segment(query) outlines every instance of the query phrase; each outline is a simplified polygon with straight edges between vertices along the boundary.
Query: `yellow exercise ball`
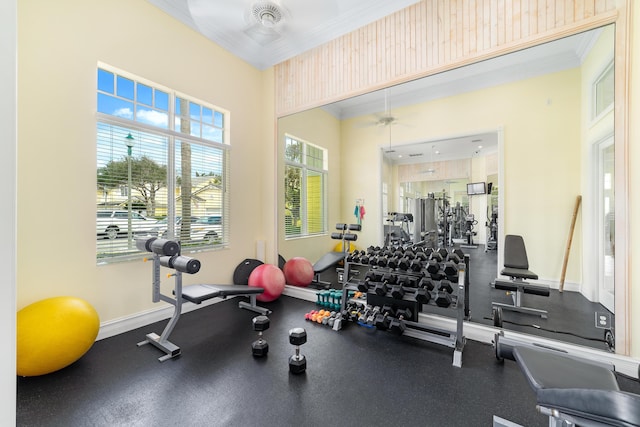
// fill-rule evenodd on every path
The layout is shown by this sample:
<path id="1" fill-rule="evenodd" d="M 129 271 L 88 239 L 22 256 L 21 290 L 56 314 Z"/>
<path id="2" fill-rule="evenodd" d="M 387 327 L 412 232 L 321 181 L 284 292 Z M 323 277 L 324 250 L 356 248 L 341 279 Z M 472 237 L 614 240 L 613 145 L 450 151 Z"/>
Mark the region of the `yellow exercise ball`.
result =
<path id="1" fill-rule="evenodd" d="M 343 246 L 342 242 L 338 242 L 334 247 L 333 251 L 338 252 L 342 252 L 343 250 Z M 355 251 L 356 247 L 352 242 L 349 242 L 348 245 L 348 252 L 350 253 Z"/>
<path id="2" fill-rule="evenodd" d="M 61 369 L 73 363 L 86 353 L 94 343 L 97 336 L 100 324 L 99 317 L 95 309 L 85 300 L 74 297 L 63 296 L 45 299 L 29 305 L 18 311 L 17 316 L 17 360 L 17 376 L 37 376 L 47 374 Z"/>

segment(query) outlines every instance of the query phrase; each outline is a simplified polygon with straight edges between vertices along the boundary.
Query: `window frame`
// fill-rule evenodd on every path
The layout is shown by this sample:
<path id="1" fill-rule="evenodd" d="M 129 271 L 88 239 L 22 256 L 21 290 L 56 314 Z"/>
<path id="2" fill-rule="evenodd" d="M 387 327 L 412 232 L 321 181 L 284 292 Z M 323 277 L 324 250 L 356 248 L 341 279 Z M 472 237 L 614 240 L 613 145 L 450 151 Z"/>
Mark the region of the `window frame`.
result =
<path id="1" fill-rule="evenodd" d="M 230 164 L 230 129 L 231 115 L 229 111 L 204 101 L 158 84 L 98 61 L 96 69 L 96 147 L 100 146 L 99 133 L 100 125 L 114 126 L 131 130 L 133 132 L 146 133 L 167 138 L 166 155 L 167 182 L 166 187 L 167 195 L 176 194 L 178 167 L 179 162 L 176 158 L 176 147 L 180 144 L 185 143 L 220 150 L 221 182 L 221 190 L 220 212 L 222 232 L 222 241 L 218 243 L 200 243 L 192 246 L 187 244 L 182 249 L 182 253 L 188 253 L 224 249 L 230 246 Z M 211 110 L 214 117 L 216 113 L 222 114 L 222 127 L 218 127 L 221 134 L 220 142 L 181 132 L 175 129 L 177 118 L 175 106 L 178 98 L 200 105 L 201 112 L 205 107 Z M 133 118 L 127 118 L 99 111 L 99 93 L 115 96 L 117 92 L 115 88 L 112 95 L 98 89 L 98 75 L 101 70 L 114 74 L 114 81 L 121 77 L 134 81 Z M 137 83 L 153 89 L 152 104 L 156 89 L 168 95 L 167 116 L 167 127 L 153 125 L 137 120 Z M 108 254 L 102 257 L 96 249 L 96 260 L 99 265 L 143 257 L 143 252 L 134 248 L 121 255 L 117 254 Z M 179 205 L 178 196 L 166 198 L 166 216 L 167 224 L 176 224 L 176 209 Z M 167 226 L 167 238 L 174 238 L 174 228 Z M 201 125 L 203 121 L 197 121 Z M 142 106 L 148 107 L 147 103 Z"/>
<path id="2" fill-rule="evenodd" d="M 592 126 L 608 114 L 614 109 L 615 99 L 615 62 L 613 56 L 606 61 L 592 82 L 591 89 L 591 105 L 590 120 Z M 600 96 L 599 95 L 599 85 L 604 82 L 609 73 L 611 73 L 612 81 L 613 85 L 611 93 L 613 97 L 610 103 L 599 111 L 598 112 Z"/>
<path id="3" fill-rule="evenodd" d="M 301 169 L 300 209 L 301 229 L 299 233 L 293 234 L 288 234 L 287 226 L 283 227 L 285 240 L 289 240 L 317 236 L 323 236 L 328 234 L 328 189 L 329 173 L 328 158 L 329 156 L 328 149 L 319 145 L 297 137 L 289 133 L 285 133 L 283 141 L 284 143 L 284 180 L 282 184 L 286 186 L 287 175 L 286 171 L 288 167 L 295 167 Z M 302 218 L 308 219 L 308 210 L 307 201 L 308 191 L 307 184 L 310 171 L 321 176 L 322 189 L 321 200 L 322 205 L 321 212 L 322 218 L 321 231 L 313 232 L 309 232 L 309 221 Z M 301 158 L 301 162 L 288 159 L 286 149 L 288 140 L 296 141 L 302 145 Z M 313 147 L 319 150 L 323 153 L 322 164 L 321 168 L 308 165 L 308 147 Z"/>

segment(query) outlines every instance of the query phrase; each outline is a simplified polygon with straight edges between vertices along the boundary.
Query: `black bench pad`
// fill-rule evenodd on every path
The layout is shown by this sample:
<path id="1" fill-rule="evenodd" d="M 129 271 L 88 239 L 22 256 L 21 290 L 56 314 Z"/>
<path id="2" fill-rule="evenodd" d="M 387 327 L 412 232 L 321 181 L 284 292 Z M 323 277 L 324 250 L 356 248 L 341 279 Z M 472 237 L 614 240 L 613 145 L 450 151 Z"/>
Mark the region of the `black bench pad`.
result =
<path id="1" fill-rule="evenodd" d="M 255 287 L 251 287 L 243 285 L 219 285 L 197 284 L 183 287 L 182 292 L 183 299 L 194 303 L 199 304 L 206 300 L 217 297 L 224 298 L 228 296 L 260 294 L 264 292 L 264 288 Z"/>
<path id="2" fill-rule="evenodd" d="M 525 375 L 531 387 L 535 390 L 538 404 L 547 408 L 556 409 L 567 414 L 605 423 L 609 425 L 632 426 L 640 426 L 640 395 L 620 391 L 614 372 L 601 365 L 571 358 L 556 352 L 528 347 L 514 347 L 513 352 L 516 361 Z"/>
<path id="3" fill-rule="evenodd" d="M 502 275 L 517 278 L 536 280 L 539 278 L 537 274 L 526 269 L 522 269 L 509 267 L 505 267 L 501 272 Z"/>
<path id="4" fill-rule="evenodd" d="M 345 253 L 341 251 L 339 252 L 333 251 L 328 253 L 327 253 L 320 258 L 313 266 L 314 272 L 316 273 L 320 273 L 334 266 L 339 262 L 345 260 Z"/>
<path id="5" fill-rule="evenodd" d="M 516 292 L 520 287 L 524 293 L 537 295 L 544 296 L 549 296 L 550 292 L 549 287 L 545 285 L 538 285 L 524 284 L 516 282 L 496 280 L 494 284 L 495 289 L 510 291 Z"/>

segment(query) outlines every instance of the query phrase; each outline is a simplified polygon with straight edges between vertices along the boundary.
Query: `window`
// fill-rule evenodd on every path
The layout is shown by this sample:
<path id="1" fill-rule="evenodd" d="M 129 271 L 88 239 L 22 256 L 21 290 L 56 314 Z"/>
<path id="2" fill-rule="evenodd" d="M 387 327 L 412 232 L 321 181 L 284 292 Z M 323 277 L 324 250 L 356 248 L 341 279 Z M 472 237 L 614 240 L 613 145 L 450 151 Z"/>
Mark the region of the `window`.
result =
<path id="1" fill-rule="evenodd" d="M 328 172 L 328 159 L 327 150 L 296 138 L 285 135 L 285 237 L 298 237 L 326 233 L 327 229 L 326 220 L 326 187 Z"/>
<path id="2" fill-rule="evenodd" d="M 615 80 L 613 59 L 605 68 L 602 72 L 596 79 L 593 85 L 593 97 L 592 118 L 594 121 L 613 108 L 614 98 L 614 84 Z"/>
<path id="3" fill-rule="evenodd" d="M 104 65 L 100 65 L 97 74 L 97 205 L 96 228 L 98 262 L 132 257 L 140 253 L 136 248 L 135 238 L 150 236 L 180 240 L 183 252 L 227 246 L 229 242 L 229 175 L 228 171 L 229 157 L 228 130 L 229 112 Z"/>

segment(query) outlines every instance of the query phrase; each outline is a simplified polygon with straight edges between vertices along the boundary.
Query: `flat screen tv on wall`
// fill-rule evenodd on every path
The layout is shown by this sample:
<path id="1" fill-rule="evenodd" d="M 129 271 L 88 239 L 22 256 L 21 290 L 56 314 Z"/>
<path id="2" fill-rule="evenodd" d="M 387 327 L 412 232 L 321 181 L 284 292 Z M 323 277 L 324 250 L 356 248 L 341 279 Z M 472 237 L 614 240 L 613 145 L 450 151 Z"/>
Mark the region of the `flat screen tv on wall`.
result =
<path id="1" fill-rule="evenodd" d="M 486 183 L 484 182 L 477 182 L 475 183 L 468 183 L 467 186 L 467 194 L 469 195 L 473 195 L 486 194 Z"/>

